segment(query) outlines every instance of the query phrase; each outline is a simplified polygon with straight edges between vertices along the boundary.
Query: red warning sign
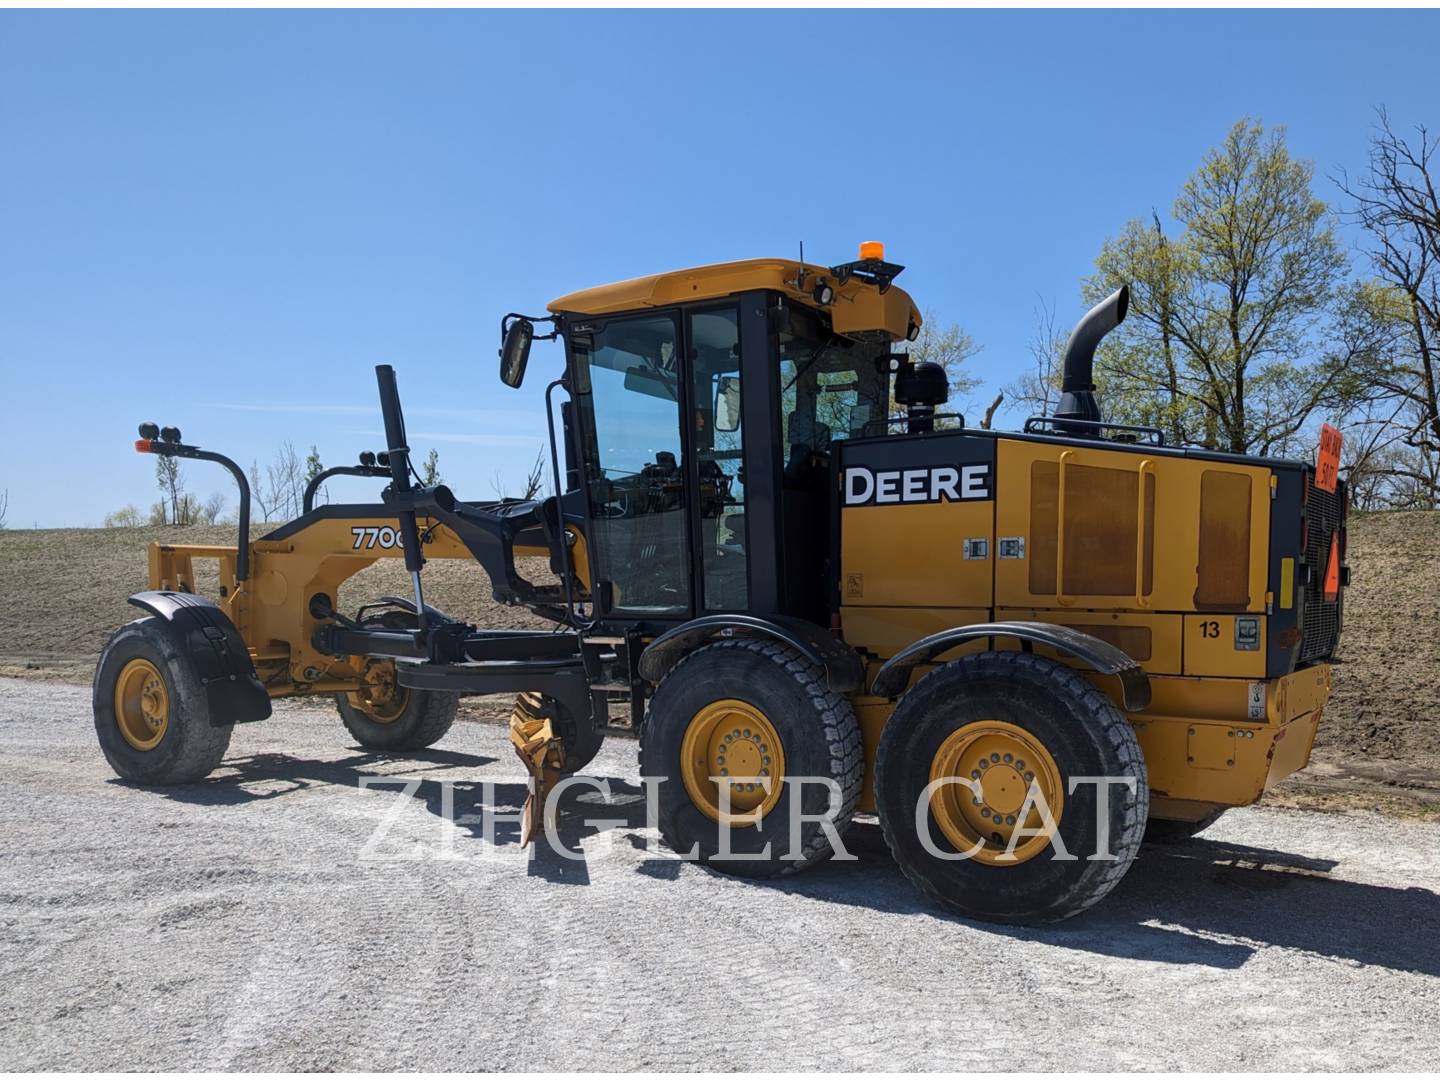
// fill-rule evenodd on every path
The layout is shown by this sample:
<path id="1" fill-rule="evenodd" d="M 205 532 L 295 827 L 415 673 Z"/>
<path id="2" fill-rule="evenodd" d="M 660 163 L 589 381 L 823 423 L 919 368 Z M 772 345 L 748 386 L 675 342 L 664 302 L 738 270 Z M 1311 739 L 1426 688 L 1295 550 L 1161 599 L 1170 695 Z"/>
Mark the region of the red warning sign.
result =
<path id="1" fill-rule="evenodd" d="M 1332 493 L 1336 491 L 1343 438 L 1342 433 L 1332 425 L 1324 422 L 1321 429 L 1316 465 L 1315 486 L 1320 490 Z"/>
<path id="2" fill-rule="evenodd" d="M 1332 541 L 1328 563 L 1324 581 L 1323 593 L 1325 602 L 1332 603 L 1337 601 L 1340 587 L 1340 560 L 1338 534 L 1332 534 Z"/>

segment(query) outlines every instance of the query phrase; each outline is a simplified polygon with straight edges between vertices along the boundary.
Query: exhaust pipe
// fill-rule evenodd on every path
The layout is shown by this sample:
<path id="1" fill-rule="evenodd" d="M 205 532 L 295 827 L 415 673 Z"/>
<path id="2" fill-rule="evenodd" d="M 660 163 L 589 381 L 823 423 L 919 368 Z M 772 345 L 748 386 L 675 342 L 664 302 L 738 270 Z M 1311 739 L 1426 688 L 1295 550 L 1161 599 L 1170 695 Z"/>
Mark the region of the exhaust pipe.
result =
<path id="1" fill-rule="evenodd" d="M 1071 420 L 1088 422 L 1076 425 L 1056 424 L 1057 429 L 1078 435 L 1095 434 L 1095 429 L 1087 425 L 1101 420 L 1099 405 L 1094 393 L 1093 370 L 1094 354 L 1101 340 L 1124 320 L 1128 309 L 1130 290 L 1126 284 L 1094 306 L 1075 326 L 1064 351 L 1063 366 L 1062 396 L 1053 417 L 1058 421 Z"/>

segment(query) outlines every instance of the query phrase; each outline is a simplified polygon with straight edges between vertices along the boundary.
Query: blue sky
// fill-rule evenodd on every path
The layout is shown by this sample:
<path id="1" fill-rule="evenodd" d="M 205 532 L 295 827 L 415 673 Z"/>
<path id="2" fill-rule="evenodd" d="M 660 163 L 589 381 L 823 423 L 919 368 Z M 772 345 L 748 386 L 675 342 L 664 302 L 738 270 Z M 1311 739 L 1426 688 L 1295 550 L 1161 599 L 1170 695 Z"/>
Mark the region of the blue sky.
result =
<path id="1" fill-rule="evenodd" d="M 550 298 L 579 287 L 702 262 L 793 253 L 802 238 L 812 262 L 847 261 L 861 239 L 883 239 L 918 302 L 965 326 L 984 346 L 974 370 L 995 387 L 1024 367 L 1039 297 L 1055 305 L 1065 326 L 1081 313 L 1077 287 L 1105 237 L 1155 205 L 1163 214 L 1201 154 L 1244 114 L 1288 125 L 1292 152 L 1316 161 L 1321 197 L 1336 197 L 1324 174 L 1362 166 L 1375 105 L 1386 104 L 1399 125 L 1440 122 L 1434 63 L 1440 20 L 1434 12 L 728 12 L 682 13 L 0 13 L 0 352 L 7 453 L 0 469 L 13 527 L 97 524 L 108 509 L 154 501 L 152 462 L 128 449 L 140 419 L 179 424 L 189 441 L 263 463 L 285 437 L 336 464 L 380 443 L 373 364 L 396 364 L 414 447 L 439 449 L 443 474 L 464 498 L 490 498 L 492 475 L 520 476 L 544 439 L 541 388 L 559 366 L 558 348 L 537 344 L 526 389 L 509 392 L 496 379 L 498 321 L 507 310 L 541 311 Z M 188 465 L 191 490 L 231 492 L 218 469 Z"/>

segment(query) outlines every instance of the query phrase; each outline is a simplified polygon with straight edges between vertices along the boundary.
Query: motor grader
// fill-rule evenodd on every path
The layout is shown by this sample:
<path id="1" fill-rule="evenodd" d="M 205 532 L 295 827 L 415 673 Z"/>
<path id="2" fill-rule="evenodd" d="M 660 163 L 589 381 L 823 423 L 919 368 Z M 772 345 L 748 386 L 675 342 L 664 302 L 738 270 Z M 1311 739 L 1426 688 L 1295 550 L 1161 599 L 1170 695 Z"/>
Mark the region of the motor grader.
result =
<path id="1" fill-rule="evenodd" d="M 250 540 L 246 477 L 231 459 L 183 442 L 179 430 L 143 424 L 137 450 L 223 464 L 241 489 L 237 546 L 151 545 L 149 590 L 130 598 L 146 615 L 114 633 L 94 679 L 95 724 L 104 753 L 120 777 L 147 785 L 196 782 L 221 763 L 233 725 L 267 718 L 272 698 L 330 694 L 356 742 L 387 753 L 419 750 L 443 737 L 464 694 L 516 694 L 510 735 L 532 778 L 531 804 L 591 760 L 608 731 L 632 729 L 666 843 L 724 872 L 761 877 L 793 873 L 831 856 L 855 814 L 875 814 L 899 868 L 930 898 L 970 917 L 1027 924 L 1065 918 L 1096 902 L 1120 880 L 1143 840 L 1191 835 L 1306 764 L 1330 685 L 1343 608 L 1346 497 L 1330 432 L 1316 465 L 1168 445 L 1159 430 L 1103 421 L 1090 372 L 1097 343 L 1126 316 L 1123 287 L 1084 316 L 1066 346 L 1060 408 L 1011 432 L 976 429 L 949 412 L 944 369 L 904 353 L 922 320 L 879 245 L 863 245 L 860 259 L 832 267 L 768 258 L 658 274 L 560 296 L 541 318 L 512 313 L 501 320 L 500 379 L 520 387 L 534 339 L 560 341 L 565 361 L 545 393 L 555 494 L 538 500 L 473 503 L 416 481 L 393 369 L 377 368 L 386 447 L 312 482 L 301 516 Z M 478 560 L 499 603 L 526 608 L 557 624 L 555 632 L 479 629 L 425 602 L 422 565 L 440 557 Z M 404 558 L 412 592 L 339 611 L 339 585 L 378 558 Z M 339 472 L 385 480 L 379 502 L 314 505 L 317 487 Z M 218 596 L 197 595 L 193 564 L 218 559 Z M 546 581 L 523 578 L 516 559 L 548 557 Z"/>

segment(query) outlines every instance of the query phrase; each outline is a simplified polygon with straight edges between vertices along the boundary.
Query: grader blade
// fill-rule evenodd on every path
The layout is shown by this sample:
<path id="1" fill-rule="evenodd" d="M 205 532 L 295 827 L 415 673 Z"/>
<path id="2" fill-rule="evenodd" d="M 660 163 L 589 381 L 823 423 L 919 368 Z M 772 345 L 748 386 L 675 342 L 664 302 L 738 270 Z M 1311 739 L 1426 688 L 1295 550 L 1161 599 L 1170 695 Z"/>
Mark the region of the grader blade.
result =
<path id="1" fill-rule="evenodd" d="M 549 716 L 532 716 L 517 705 L 511 716 L 510 733 L 512 744 L 530 776 L 530 788 L 523 811 L 521 829 L 521 846 L 526 848 L 543 826 L 543 817 L 549 794 L 560 778 L 564 763 L 564 752 L 560 739 L 555 733 Z M 554 825 L 552 809 L 550 825 Z"/>

